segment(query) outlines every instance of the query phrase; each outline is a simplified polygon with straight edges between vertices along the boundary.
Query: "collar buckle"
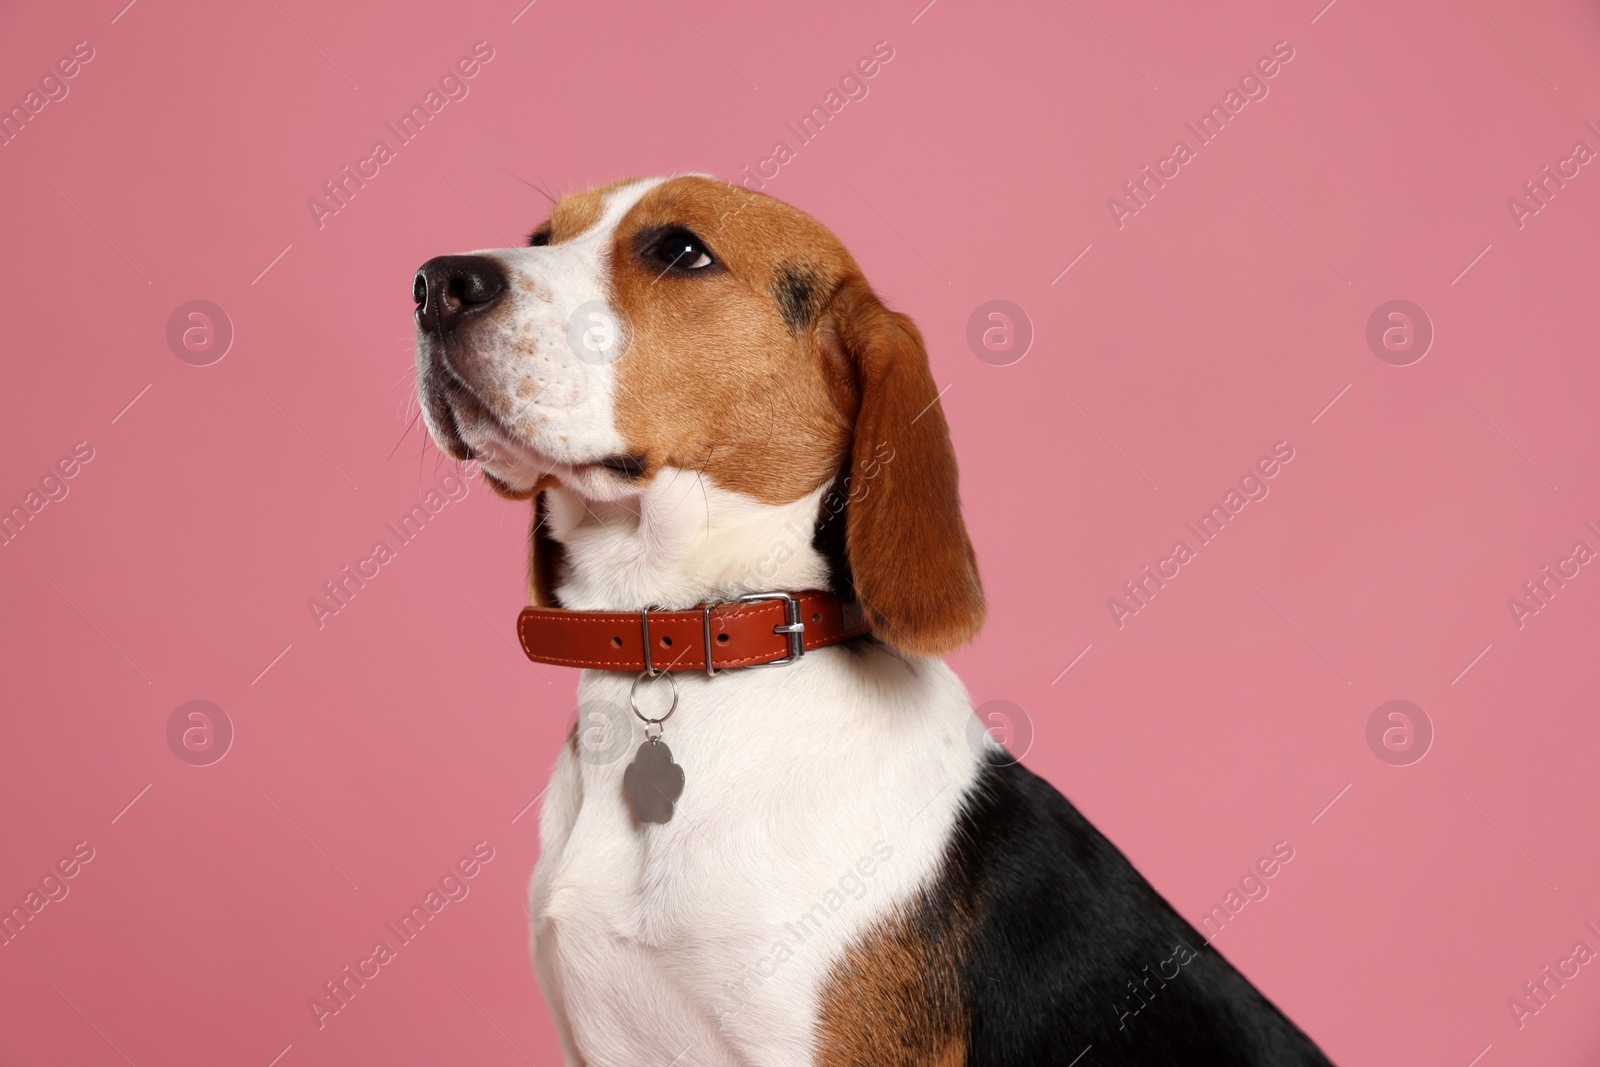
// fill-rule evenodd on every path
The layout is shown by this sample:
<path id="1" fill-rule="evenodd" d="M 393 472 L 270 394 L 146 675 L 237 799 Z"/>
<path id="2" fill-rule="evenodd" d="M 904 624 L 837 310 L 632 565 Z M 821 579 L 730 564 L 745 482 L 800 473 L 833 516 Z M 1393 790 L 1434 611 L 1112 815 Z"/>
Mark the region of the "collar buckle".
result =
<path id="1" fill-rule="evenodd" d="M 787 622 L 774 626 L 772 633 L 786 635 L 788 644 L 788 655 L 783 658 L 762 664 L 750 664 L 749 667 L 776 667 L 790 664 L 801 658 L 805 652 L 803 635 L 805 628 L 797 598 L 787 592 L 763 592 L 743 595 L 731 600 L 707 603 L 702 610 L 707 677 L 713 677 L 720 672 L 714 665 L 714 645 L 711 626 L 711 614 L 714 608 L 731 604 L 782 600 L 785 604 Z"/>

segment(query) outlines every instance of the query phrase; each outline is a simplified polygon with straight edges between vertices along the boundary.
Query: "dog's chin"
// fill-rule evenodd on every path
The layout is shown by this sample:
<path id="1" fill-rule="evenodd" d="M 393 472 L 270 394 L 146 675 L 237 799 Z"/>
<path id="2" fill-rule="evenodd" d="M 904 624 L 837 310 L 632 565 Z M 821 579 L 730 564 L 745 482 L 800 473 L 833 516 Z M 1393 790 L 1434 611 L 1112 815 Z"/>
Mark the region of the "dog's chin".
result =
<path id="1" fill-rule="evenodd" d="M 449 418 L 440 446 L 455 458 L 475 460 L 493 491 L 513 499 L 524 499 L 532 495 L 566 465 L 556 458 L 545 455 L 505 427 L 476 400 L 465 394 L 458 393 L 447 402 Z"/>
<path id="2" fill-rule="evenodd" d="M 640 471 L 631 470 L 636 457 L 618 456 L 591 462 L 550 454 L 513 431 L 473 394 L 452 383 L 439 389 L 424 389 L 423 405 L 430 431 L 440 449 L 457 461 L 476 461 L 487 485 L 500 496 L 517 500 L 528 499 L 546 487 L 560 486 L 596 502 L 618 500 L 636 491 Z"/>
<path id="3" fill-rule="evenodd" d="M 522 500 L 530 498 L 540 489 L 556 481 L 552 469 L 554 463 L 530 458 L 513 458 L 504 444 L 497 442 L 483 443 L 473 447 L 471 455 L 478 464 L 484 480 L 496 494 L 509 499 Z"/>

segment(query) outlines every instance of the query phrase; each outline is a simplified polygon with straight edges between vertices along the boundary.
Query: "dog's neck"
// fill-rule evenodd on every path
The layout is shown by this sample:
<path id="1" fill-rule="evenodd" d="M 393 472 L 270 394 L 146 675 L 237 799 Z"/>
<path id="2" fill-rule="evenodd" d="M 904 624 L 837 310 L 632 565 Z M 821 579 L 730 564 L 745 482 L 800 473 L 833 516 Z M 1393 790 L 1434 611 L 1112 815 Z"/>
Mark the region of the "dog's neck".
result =
<path id="1" fill-rule="evenodd" d="M 543 532 L 562 547 L 554 590 L 561 607 L 578 610 L 637 611 L 646 608 L 683 609 L 752 592 L 829 588 L 829 564 L 811 543 L 826 485 L 790 504 L 772 505 L 720 488 L 693 470 L 663 470 L 639 496 L 622 502 L 589 501 L 560 486 L 546 490 Z"/>

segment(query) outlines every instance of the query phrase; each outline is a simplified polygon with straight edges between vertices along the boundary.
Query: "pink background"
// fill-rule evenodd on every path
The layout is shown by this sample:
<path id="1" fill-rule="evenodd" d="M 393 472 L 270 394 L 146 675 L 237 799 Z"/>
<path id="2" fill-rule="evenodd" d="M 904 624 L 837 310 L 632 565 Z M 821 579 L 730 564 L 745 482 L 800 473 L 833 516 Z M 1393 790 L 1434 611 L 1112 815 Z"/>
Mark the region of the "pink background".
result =
<path id="1" fill-rule="evenodd" d="M 319 631 L 306 605 L 447 470 L 413 427 L 410 274 L 428 256 L 520 240 L 548 208 L 528 182 L 565 192 L 622 176 L 692 170 L 737 177 L 882 39 L 895 57 L 766 187 L 834 227 L 884 294 L 923 326 L 963 465 L 966 510 L 992 604 L 987 631 L 954 661 L 977 701 L 1010 700 L 1032 721 L 1030 764 L 1065 790 L 1194 923 L 1281 839 L 1296 856 L 1218 937 L 1217 945 L 1344 1065 L 1593 1064 L 1600 1056 L 1600 967 L 1590 964 L 1519 1030 L 1506 1001 L 1600 925 L 1596 686 L 1600 580 L 1586 568 L 1519 629 L 1506 601 L 1600 522 L 1593 309 L 1600 166 L 1589 164 L 1519 229 L 1506 202 L 1581 139 L 1600 150 L 1599 15 L 1582 3 L 1239 3 L 1220 13 L 1104 3 L 747 5 L 698 0 L 384 5 L 360 14 L 302 0 L 217 4 L 100 0 L 89 5 L 11 4 L 0 21 L 0 103 L 13 104 L 79 39 L 96 55 L 0 156 L 7 358 L 0 505 L 9 510 L 81 439 L 95 456 L 0 554 L 5 626 L 0 902 L 9 910 L 81 839 L 96 856 L 0 955 L 0 1062 L 10 1064 L 556 1063 L 558 1054 L 527 956 L 523 893 L 536 855 L 536 798 L 573 715 L 574 672 L 528 665 L 510 641 L 522 593 L 524 512 L 474 483 Z M 496 850 L 470 889 L 319 1032 L 306 1003 L 480 839 Z M 305 203 L 482 39 L 495 51 L 469 88 L 319 231 Z M 1296 450 L 1270 487 L 1120 630 L 1106 604 L 1280 439 Z M 1281 39 L 1295 50 L 1269 87 L 1119 230 L 1107 205 Z M 1437 334 L 1420 363 L 1389 366 L 1366 345 L 1367 317 L 1396 297 L 1422 306 Z M 192 698 L 220 704 L 237 732 L 225 760 L 191 767 L 167 746 L 167 719 Z M 193 367 L 167 347 L 167 317 L 192 298 L 220 304 L 237 334 L 221 362 Z M 994 367 L 968 349 L 967 318 L 992 298 L 1023 307 L 1036 336 L 1022 361 Z M 1424 760 L 1394 767 L 1367 746 L 1367 718 L 1391 698 L 1419 704 L 1436 735 Z"/>

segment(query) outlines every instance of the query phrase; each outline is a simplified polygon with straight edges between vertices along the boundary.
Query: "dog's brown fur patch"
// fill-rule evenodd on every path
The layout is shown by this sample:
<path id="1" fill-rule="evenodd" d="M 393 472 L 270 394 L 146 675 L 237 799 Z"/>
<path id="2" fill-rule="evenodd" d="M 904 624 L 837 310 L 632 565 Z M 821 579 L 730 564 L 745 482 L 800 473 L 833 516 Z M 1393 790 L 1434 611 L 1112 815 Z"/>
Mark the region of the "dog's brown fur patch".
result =
<path id="1" fill-rule="evenodd" d="M 565 197 L 553 206 L 550 219 L 550 244 L 556 244 L 574 239 L 594 227 L 603 216 L 606 201 L 611 193 L 638 180 L 629 178 Z"/>
<path id="2" fill-rule="evenodd" d="M 899 912 L 878 922 L 834 963 L 822 993 L 816 1032 L 819 1067 L 961 1067 L 966 1061 L 970 1011 L 960 984 L 962 940 L 968 925 L 963 914 L 934 916 L 929 901 L 919 901 L 910 912 Z"/>
<path id="3" fill-rule="evenodd" d="M 634 451 L 648 458 L 651 471 L 667 467 L 700 471 L 723 487 L 769 503 L 786 503 L 816 490 L 834 472 L 847 445 L 852 405 L 848 378 L 808 332 L 796 332 L 775 296 L 784 259 L 803 262 L 820 287 L 857 270 L 846 251 L 826 230 L 802 213 L 771 198 L 706 178 L 671 179 L 647 193 L 618 226 L 612 245 L 612 299 L 629 332 L 629 346 L 618 366 L 616 423 Z M 720 266 L 700 276 L 665 271 L 641 261 L 634 243 L 641 232 L 664 225 L 683 226 L 704 240 Z"/>
<path id="4" fill-rule="evenodd" d="M 667 467 L 700 472 L 721 487 L 772 505 L 797 501 L 844 471 L 850 483 L 835 488 L 849 498 L 844 550 L 855 592 L 880 639 L 910 654 L 941 655 L 972 639 L 986 613 L 974 554 L 961 514 L 955 457 L 920 333 L 907 317 L 884 308 L 841 241 L 809 215 L 763 194 L 702 177 L 679 177 L 652 188 L 623 217 L 612 236 L 609 298 L 627 329 L 627 348 L 617 365 L 614 419 L 631 452 L 646 459 L 645 480 Z M 659 227 L 683 227 L 705 242 L 717 264 L 701 273 L 664 269 L 640 256 L 639 236 Z M 566 198 L 552 212 L 552 241 L 568 240 L 603 217 L 606 198 L 626 181 Z M 531 576 L 535 603 L 549 603 L 556 575 L 550 551 L 535 537 Z"/>

